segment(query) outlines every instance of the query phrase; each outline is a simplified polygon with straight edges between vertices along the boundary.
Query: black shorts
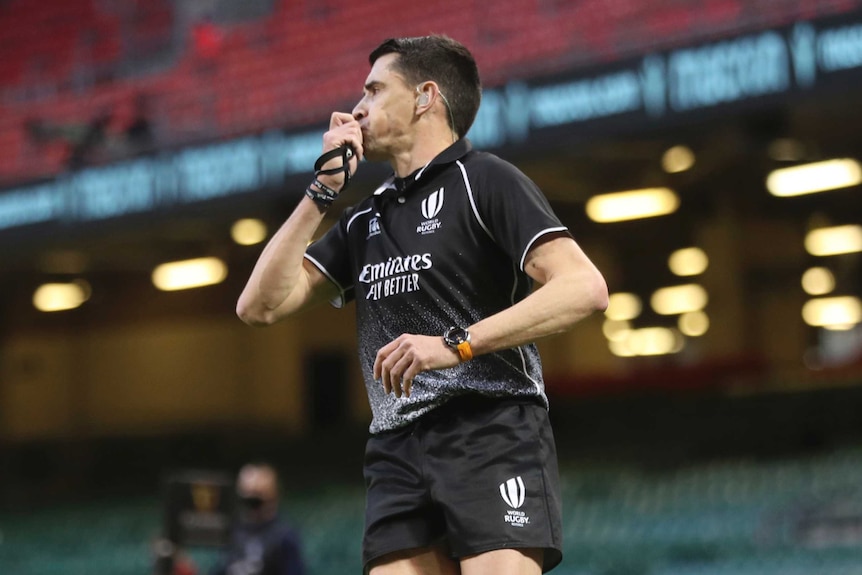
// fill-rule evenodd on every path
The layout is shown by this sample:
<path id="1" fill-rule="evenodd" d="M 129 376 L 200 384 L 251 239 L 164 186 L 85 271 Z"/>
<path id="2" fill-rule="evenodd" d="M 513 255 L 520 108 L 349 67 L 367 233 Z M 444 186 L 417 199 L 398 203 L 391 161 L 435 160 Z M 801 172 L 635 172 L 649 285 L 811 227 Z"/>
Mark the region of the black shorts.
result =
<path id="1" fill-rule="evenodd" d="M 560 563 L 562 556 L 560 486 L 555 445 L 546 409 L 535 403 L 468 396 L 453 400 L 403 428 L 370 436 L 367 444 L 364 469 L 367 492 L 363 561 L 367 572 L 372 561 L 392 552 L 444 543 L 454 559 L 493 550 L 508 548 L 544 548 L 543 571 L 548 571 Z"/>

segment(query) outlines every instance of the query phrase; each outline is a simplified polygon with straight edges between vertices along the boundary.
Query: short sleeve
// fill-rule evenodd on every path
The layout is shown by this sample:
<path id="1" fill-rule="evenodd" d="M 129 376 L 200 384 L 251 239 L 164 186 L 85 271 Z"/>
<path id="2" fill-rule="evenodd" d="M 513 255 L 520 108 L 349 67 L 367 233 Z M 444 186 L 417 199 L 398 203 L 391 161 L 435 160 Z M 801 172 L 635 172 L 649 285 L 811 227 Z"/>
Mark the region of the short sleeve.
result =
<path id="1" fill-rule="evenodd" d="M 309 245 L 304 256 L 307 260 L 321 271 L 327 279 L 337 287 L 339 296 L 329 302 L 335 307 L 340 308 L 353 299 L 354 289 L 350 263 L 349 246 L 347 239 L 347 222 L 352 209 L 347 209 L 338 222 L 318 240 Z"/>
<path id="2" fill-rule="evenodd" d="M 497 244 L 517 263 L 520 270 L 524 270 L 526 256 L 537 240 L 550 233 L 563 233 L 571 235 L 553 211 L 548 201 L 537 185 L 515 166 L 495 156 L 487 155 L 477 170 L 468 170 L 478 216 Z"/>

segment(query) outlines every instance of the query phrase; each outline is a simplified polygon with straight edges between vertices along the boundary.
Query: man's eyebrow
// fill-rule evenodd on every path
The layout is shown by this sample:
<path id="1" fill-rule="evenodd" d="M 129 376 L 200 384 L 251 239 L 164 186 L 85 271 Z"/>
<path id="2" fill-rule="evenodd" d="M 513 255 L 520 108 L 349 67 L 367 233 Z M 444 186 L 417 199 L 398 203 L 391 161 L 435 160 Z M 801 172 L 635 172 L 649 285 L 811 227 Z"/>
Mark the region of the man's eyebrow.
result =
<path id="1" fill-rule="evenodd" d="M 374 88 L 382 86 L 383 84 L 382 82 L 375 80 L 367 82 L 364 86 L 364 91 L 369 91 Z"/>

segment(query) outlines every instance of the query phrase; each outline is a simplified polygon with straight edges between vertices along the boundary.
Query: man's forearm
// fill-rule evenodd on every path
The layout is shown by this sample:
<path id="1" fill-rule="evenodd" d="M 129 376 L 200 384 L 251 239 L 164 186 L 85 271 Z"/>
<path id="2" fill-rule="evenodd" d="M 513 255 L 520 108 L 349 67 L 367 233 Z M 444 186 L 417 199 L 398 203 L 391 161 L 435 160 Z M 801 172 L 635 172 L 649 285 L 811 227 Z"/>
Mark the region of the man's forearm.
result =
<path id="1" fill-rule="evenodd" d="M 264 325 L 272 323 L 302 306 L 310 296 L 308 283 L 302 263 L 305 250 L 323 219 L 323 215 L 313 201 L 304 196 L 291 215 L 264 248 L 238 301 L 236 314 L 247 323 L 257 325 Z"/>
<path id="2" fill-rule="evenodd" d="M 607 304 L 607 290 L 603 279 L 596 274 L 583 273 L 556 277 L 513 306 L 480 321 L 470 327 L 472 352 L 477 355 L 515 347 L 566 331 L 578 322 L 597 311 L 603 310 Z"/>
<path id="3" fill-rule="evenodd" d="M 315 291 L 321 292 L 320 296 L 327 295 L 321 285 L 328 283 L 317 270 L 303 265 L 303 257 L 307 246 L 324 217 L 324 213 L 344 188 L 363 156 L 362 135 L 359 123 L 351 114 L 336 112 L 331 115 L 329 130 L 323 134 L 323 153 L 315 164 L 315 179 L 291 215 L 265 247 L 237 303 L 237 314 L 244 322 L 255 325 L 268 325 L 300 309 L 315 297 Z"/>
<path id="4" fill-rule="evenodd" d="M 608 294 L 606 282 L 600 272 L 571 238 L 561 236 L 547 239 L 531 249 L 525 262 L 525 272 L 542 286 L 513 306 L 478 322 L 470 327 L 472 351 L 476 354 L 488 353 L 521 345 L 567 330 L 579 321 L 598 310 L 607 308 Z"/>

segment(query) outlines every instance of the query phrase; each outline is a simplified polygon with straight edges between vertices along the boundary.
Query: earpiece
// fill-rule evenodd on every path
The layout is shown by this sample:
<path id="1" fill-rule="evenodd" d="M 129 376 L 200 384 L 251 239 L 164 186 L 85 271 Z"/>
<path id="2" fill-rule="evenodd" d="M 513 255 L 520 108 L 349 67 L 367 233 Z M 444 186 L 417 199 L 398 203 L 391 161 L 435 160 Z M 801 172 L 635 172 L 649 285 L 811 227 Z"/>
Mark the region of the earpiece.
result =
<path id="1" fill-rule="evenodd" d="M 421 93 L 418 99 L 417 100 L 417 105 L 421 106 L 426 105 L 427 105 L 429 101 L 429 97 L 427 93 Z"/>

